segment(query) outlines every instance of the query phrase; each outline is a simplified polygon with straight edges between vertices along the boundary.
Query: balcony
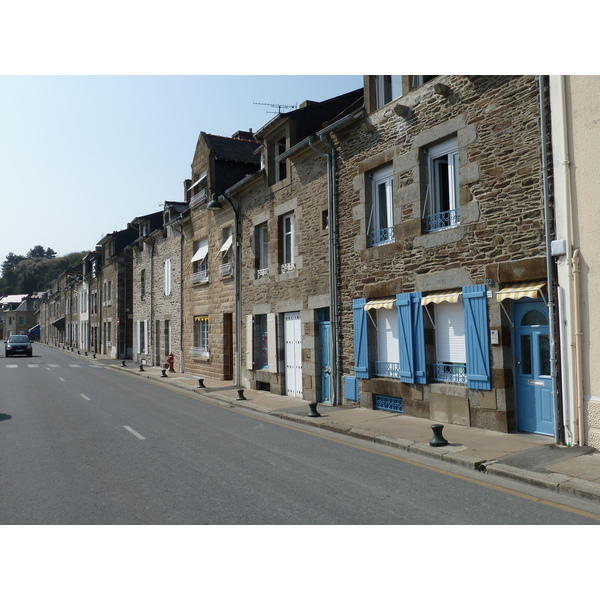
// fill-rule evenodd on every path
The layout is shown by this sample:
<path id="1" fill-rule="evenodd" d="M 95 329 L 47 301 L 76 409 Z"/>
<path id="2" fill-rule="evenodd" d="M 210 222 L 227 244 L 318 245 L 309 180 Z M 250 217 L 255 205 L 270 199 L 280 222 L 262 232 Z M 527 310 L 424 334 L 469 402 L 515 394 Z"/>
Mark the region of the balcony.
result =
<path id="1" fill-rule="evenodd" d="M 371 247 L 395 242 L 395 238 L 394 227 L 390 227 L 382 229 L 373 231 L 369 233 L 369 246 Z"/>
<path id="2" fill-rule="evenodd" d="M 281 274 L 284 274 L 295 270 L 297 265 L 293 262 L 288 262 L 290 263 L 285 263 L 281 265 Z"/>
<path id="3" fill-rule="evenodd" d="M 399 363 L 388 362 L 378 361 L 374 361 L 374 377 L 382 377 L 399 378 L 400 374 L 399 373 Z"/>
<path id="4" fill-rule="evenodd" d="M 453 227 L 460 224 L 460 213 L 459 208 L 425 216 L 425 232 L 428 233 Z"/>
<path id="5" fill-rule="evenodd" d="M 207 200 L 207 188 L 204 188 L 199 191 L 194 195 L 191 197 L 190 202 L 190 207 L 191 207 L 202 202 Z"/>
<path id="6" fill-rule="evenodd" d="M 107 300 L 103 301 L 102 305 L 103 307 L 112 306 L 112 299 Z"/>
<path id="7" fill-rule="evenodd" d="M 466 364 L 456 363 L 433 363 L 433 380 L 436 381 L 448 383 L 452 383 L 466 385 L 467 381 Z"/>
<path id="8" fill-rule="evenodd" d="M 199 347 L 191 347 L 190 350 L 190 356 L 193 358 L 202 358 L 206 359 L 210 358 L 210 353 L 208 349 L 207 348 Z"/>
<path id="9" fill-rule="evenodd" d="M 262 269 L 257 269 L 256 274 L 256 279 L 261 279 L 267 277 L 269 274 L 269 270 L 268 268 L 264 268 Z"/>
<path id="10" fill-rule="evenodd" d="M 209 274 L 208 270 L 202 270 L 192 274 L 190 277 L 190 283 L 194 285 L 205 284 L 209 282 Z"/>
<path id="11" fill-rule="evenodd" d="M 233 264 L 230 262 L 226 263 L 224 263 L 219 266 L 219 276 L 222 277 L 227 277 L 232 275 L 233 273 Z"/>

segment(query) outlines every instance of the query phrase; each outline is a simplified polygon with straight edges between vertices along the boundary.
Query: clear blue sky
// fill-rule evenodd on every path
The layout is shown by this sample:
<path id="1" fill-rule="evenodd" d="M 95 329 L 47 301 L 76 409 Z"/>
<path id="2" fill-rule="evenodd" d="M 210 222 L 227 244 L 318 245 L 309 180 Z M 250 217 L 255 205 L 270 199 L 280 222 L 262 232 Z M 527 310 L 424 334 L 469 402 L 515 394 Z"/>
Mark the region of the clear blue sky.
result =
<path id="1" fill-rule="evenodd" d="M 362 87 L 362 76 L 0 76 L 0 195 L 3 222 L 0 234 L 0 262 L 11 252 L 22 255 L 37 244 L 52 248 L 60 255 L 75 251 L 93 249 L 103 234 L 122 229 L 137 216 L 157 211 L 165 201 L 183 201 L 183 180 L 191 176 L 191 163 L 200 131 L 229 137 L 238 130 L 257 130 L 275 116 L 272 107 L 257 103 L 294 105 L 308 99 L 319 101 Z"/>

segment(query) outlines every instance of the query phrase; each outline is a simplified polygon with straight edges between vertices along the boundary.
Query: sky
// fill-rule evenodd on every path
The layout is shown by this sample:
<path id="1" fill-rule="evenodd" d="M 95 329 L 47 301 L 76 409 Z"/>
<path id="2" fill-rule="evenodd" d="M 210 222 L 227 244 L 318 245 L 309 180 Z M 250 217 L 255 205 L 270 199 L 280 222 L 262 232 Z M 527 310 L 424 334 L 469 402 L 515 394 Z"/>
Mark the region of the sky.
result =
<path id="1" fill-rule="evenodd" d="M 52 248 L 60 256 L 72 252 L 92 250 L 104 234 L 123 229 L 135 217 L 161 210 L 164 201 L 183 201 L 183 180 L 191 178 L 191 164 L 200 131 L 229 137 L 239 130 L 257 130 L 274 117 L 279 105 L 295 106 L 306 100 L 320 101 L 363 87 L 362 75 L 288 75 L 204 75 L 178 76 L 44 75 L 36 76 L 0 75 L 0 198 L 3 224 L 0 231 L 0 261 L 9 253 L 25 254 L 36 245 Z"/>

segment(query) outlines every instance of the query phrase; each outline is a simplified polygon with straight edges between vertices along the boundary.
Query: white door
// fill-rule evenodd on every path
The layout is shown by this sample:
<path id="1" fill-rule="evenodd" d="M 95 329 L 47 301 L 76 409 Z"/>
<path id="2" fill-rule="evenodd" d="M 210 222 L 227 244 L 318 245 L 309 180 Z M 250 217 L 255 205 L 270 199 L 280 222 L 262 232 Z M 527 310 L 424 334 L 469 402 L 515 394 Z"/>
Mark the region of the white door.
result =
<path id="1" fill-rule="evenodd" d="M 285 350 L 285 363 L 286 391 L 287 395 L 297 397 L 302 397 L 302 363 L 301 340 L 301 321 L 299 312 L 285 314 L 284 330 Z"/>

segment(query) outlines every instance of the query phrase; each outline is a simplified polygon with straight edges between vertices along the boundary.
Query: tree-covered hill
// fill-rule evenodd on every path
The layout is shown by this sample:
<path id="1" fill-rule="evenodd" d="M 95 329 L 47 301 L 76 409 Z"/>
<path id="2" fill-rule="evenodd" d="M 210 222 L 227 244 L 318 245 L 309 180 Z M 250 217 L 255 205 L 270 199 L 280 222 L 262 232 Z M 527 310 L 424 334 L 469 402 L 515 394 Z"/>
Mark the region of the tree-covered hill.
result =
<path id="1" fill-rule="evenodd" d="M 51 282 L 67 270 L 80 264 L 83 258 L 89 251 L 74 252 L 58 258 L 55 251 L 50 248 L 45 249 L 41 246 L 37 245 L 28 252 L 25 256 L 9 253 L 1 266 L 0 289 L 0 296 L 19 294 L 26 294 L 44 291 L 51 287 Z"/>

